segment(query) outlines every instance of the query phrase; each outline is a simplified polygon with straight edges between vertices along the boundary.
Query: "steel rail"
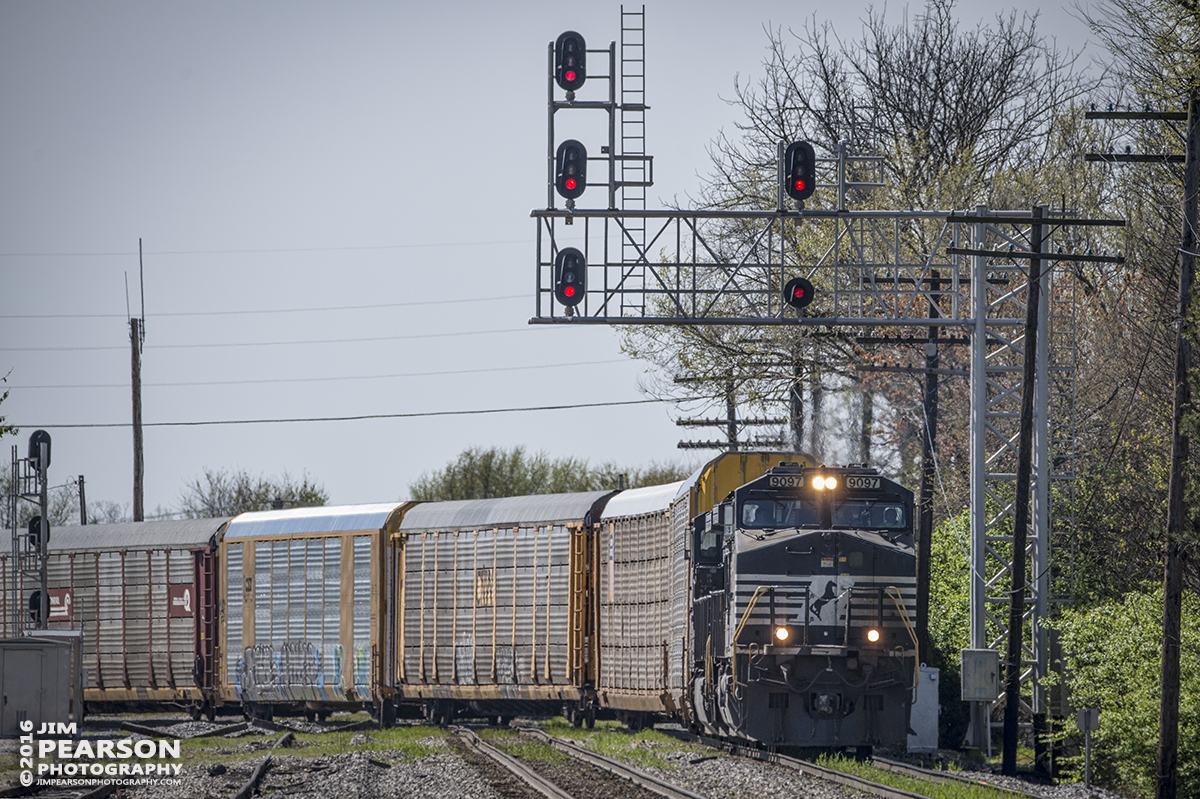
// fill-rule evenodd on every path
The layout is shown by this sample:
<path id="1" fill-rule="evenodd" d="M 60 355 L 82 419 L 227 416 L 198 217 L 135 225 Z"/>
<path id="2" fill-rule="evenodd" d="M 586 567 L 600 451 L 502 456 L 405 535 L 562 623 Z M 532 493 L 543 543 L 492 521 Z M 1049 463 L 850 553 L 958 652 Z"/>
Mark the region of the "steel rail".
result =
<path id="1" fill-rule="evenodd" d="M 781 765 L 789 769 L 889 799 L 929 799 L 924 795 L 880 784 L 866 779 L 815 764 L 810 761 L 779 754 L 775 751 L 755 748 L 730 741 L 701 736 L 681 730 L 662 730 L 662 732 L 682 740 L 696 742 L 740 756 Z M 979 780 L 931 770 L 918 768 L 879 758 L 872 758 L 875 765 L 882 769 L 914 778 L 942 784 L 967 784 L 988 789 L 1020 799 L 1038 799 L 1034 795 L 1025 793 Z"/>
<path id="2" fill-rule="evenodd" d="M 549 799 L 575 799 L 558 786 L 542 777 L 523 763 L 485 742 L 471 730 L 461 727 L 449 728 L 478 752 L 486 756 L 511 773 L 527 785 Z"/>
<path id="3" fill-rule="evenodd" d="M 558 738 L 538 728 L 530 727 L 518 727 L 522 733 L 534 737 L 575 758 L 627 780 L 666 799 L 707 799 L 704 796 L 668 782 L 607 757 L 586 749 L 571 741 Z"/>
<path id="4" fill-rule="evenodd" d="M 1023 799 L 1030 799 L 1032 795 L 1004 787 L 995 785 L 984 780 L 972 778 L 948 772 L 928 769 L 874 756 L 873 762 L 876 767 L 891 772 L 944 784 L 952 784 L 957 783 L 987 788 Z"/>

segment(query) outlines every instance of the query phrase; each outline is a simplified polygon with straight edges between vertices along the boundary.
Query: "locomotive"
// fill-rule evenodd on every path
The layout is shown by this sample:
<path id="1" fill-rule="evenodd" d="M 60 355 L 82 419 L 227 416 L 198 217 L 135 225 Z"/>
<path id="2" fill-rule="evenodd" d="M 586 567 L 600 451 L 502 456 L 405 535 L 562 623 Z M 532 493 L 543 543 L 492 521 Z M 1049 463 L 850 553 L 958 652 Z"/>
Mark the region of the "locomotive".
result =
<path id="1" fill-rule="evenodd" d="M 916 669 L 915 586 L 911 492 L 866 467 L 822 468 L 798 453 L 734 452 L 720 455 L 678 483 L 640 489 L 443 502 L 409 502 L 245 513 L 231 519 L 102 526 L 63 531 L 50 561 L 50 591 L 71 605 L 70 615 L 51 614 L 49 627 L 84 629 L 85 699 L 91 707 L 132 702 L 186 704 L 198 715 L 232 707 L 252 716 L 370 708 L 386 723 L 402 712 L 447 723 L 458 717 L 563 714 L 577 724 L 593 723 L 598 714 L 615 716 L 633 728 L 667 717 L 709 734 L 793 746 L 871 746 L 904 741 Z M 0 636 L 34 587 L 20 575 L 0 593 Z"/>
<path id="2" fill-rule="evenodd" d="M 747 738 L 769 744 L 820 747 L 894 745 L 905 742 L 917 654 L 916 632 L 912 624 L 916 590 L 911 492 L 867 468 L 807 469 L 797 464 L 783 464 L 741 487 L 715 509 L 695 519 L 692 617 L 695 645 L 692 703 L 696 724 L 710 734 Z"/>

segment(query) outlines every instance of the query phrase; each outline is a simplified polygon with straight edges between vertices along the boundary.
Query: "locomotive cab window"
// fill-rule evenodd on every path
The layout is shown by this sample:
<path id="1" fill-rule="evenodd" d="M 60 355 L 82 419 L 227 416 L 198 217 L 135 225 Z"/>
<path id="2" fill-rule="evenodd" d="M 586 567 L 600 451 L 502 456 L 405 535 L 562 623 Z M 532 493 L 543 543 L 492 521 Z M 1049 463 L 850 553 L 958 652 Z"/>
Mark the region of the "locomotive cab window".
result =
<path id="1" fill-rule="evenodd" d="M 743 502 L 739 516 L 742 528 L 757 529 L 814 526 L 820 525 L 819 506 L 814 502 L 801 499 L 780 499 L 773 497 L 749 498 Z"/>
<path id="2" fill-rule="evenodd" d="M 722 563 L 722 538 L 721 531 L 709 529 L 697 531 L 697 562 L 707 564 Z"/>
<path id="3" fill-rule="evenodd" d="M 848 527 L 864 529 L 875 529 L 894 530 L 906 528 L 907 523 L 904 505 L 893 501 L 850 500 L 843 502 L 834 502 L 832 508 L 832 524 L 836 527 Z"/>

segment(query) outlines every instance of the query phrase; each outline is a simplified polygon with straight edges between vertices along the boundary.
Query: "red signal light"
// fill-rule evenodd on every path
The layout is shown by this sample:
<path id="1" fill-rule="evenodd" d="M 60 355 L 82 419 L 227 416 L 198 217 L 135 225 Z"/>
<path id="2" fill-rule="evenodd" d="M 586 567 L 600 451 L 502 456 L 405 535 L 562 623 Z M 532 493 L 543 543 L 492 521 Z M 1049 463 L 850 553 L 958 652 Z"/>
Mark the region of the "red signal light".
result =
<path id="1" fill-rule="evenodd" d="M 568 70 L 564 76 L 565 81 L 571 83 L 575 82 L 576 78 L 576 72 L 573 70 Z"/>
<path id="2" fill-rule="evenodd" d="M 803 192 L 805 188 L 805 182 L 802 180 L 796 180 L 795 185 L 795 190 L 798 192 Z"/>
<path id="3" fill-rule="evenodd" d="M 565 187 L 569 190 L 574 190 L 577 184 L 574 178 L 568 178 L 565 182 Z"/>
<path id="4" fill-rule="evenodd" d="M 568 286 L 563 289 L 564 296 L 568 297 L 574 297 L 576 292 L 574 286 Z"/>
<path id="5" fill-rule="evenodd" d="M 796 309 L 801 309 L 810 304 L 814 297 L 815 291 L 810 281 L 802 277 L 797 277 L 788 281 L 782 294 L 782 298 L 785 304 Z"/>

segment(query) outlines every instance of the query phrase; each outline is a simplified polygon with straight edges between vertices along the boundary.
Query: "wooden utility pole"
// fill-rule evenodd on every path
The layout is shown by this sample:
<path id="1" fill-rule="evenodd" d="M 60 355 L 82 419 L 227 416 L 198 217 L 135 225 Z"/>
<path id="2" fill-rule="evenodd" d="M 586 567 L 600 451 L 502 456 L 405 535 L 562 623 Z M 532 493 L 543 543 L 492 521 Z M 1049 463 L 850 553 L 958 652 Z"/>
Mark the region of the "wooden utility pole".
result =
<path id="1" fill-rule="evenodd" d="M 133 474 L 133 521 L 144 521 L 143 482 L 144 473 L 143 456 L 141 386 L 140 368 L 141 344 L 141 334 L 140 319 L 133 317 L 130 321 L 130 332 L 132 360 L 132 374 L 131 378 L 133 411 L 132 421 L 133 433 L 133 453 L 134 457 Z"/>
<path id="2" fill-rule="evenodd" d="M 1179 719 L 1181 611 L 1183 562 L 1187 553 L 1187 543 L 1183 534 L 1185 513 L 1184 502 L 1185 466 L 1189 457 L 1189 439 L 1182 424 L 1190 405 L 1190 389 L 1188 375 L 1192 360 L 1190 330 L 1187 324 L 1190 307 L 1196 249 L 1197 195 L 1200 190 L 1200 98 L 1191 97 L 1188 106 L 1184 186 L 1184 211 L 1178 296 L 1171 460 L 1164 559 L 1164 596 L 1161 662 L 1160 723 L 1156 778 L 1156 799 L 1175 799 L 1177 794 Z"/>
<path id="3" fill-rule="evenodd" d="M 141 385 L 141 354 L 144 341 L 144 283 L 142 279 L 142 242 L 139 238 L 139 282 L 142 287 L 141 318 L 130 318 L 130 332 L 132 360 L 132 374 L 131 379 L 133 412 L 132 416 L 134 461 L 133 476 L 133 520 L 139 522 L 144 520 L 143 482 L 144 478 Z"/>
<path id="4" fill-rule="evenodd" d="M 930 325 L 926 342 L 923 411 L 922 471 L 919 492 L 920 513 L 916 545 L 917 567 L 917 615 L 916 626 L 921 657 L 930 658 L 932 652 L 928 630 L 929 600 L 931 572 L 930 556 L 933 526 L 933 484 L 935 479 L 934 444 L 937 435 L 938 411 L 939 327 Z M 941 287 L 938 270 L 932 270 L 932 287 L 929 303 L 929 319 L 941 317 L 936 293 Z"/>
<path id="5" fill-rule="evenodd" d="M 1019 725 L 1020 689 L 1023 643 L 1023 621 L 1026 593 L 1026 551 L 1032 470 L 1033 408 L 1038 331 L 1038 316 L 1040 301 L 1041 260 L 1036 254 L 1042 250 L 1042 224 L 1035 221 L 1031 228 L 1031 254 L 1027 287 L 1027 311 L 1022 345 L 1024 353 L 1012 540 L 1011 571 L 1011 586 L 1006 654 L 1002 770 L 1004 775 L 1015 776 Z M 1042 217 L 1044 209 L 1035 206 L 1032 216 L 1036 219 Z"/>

